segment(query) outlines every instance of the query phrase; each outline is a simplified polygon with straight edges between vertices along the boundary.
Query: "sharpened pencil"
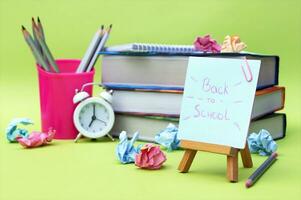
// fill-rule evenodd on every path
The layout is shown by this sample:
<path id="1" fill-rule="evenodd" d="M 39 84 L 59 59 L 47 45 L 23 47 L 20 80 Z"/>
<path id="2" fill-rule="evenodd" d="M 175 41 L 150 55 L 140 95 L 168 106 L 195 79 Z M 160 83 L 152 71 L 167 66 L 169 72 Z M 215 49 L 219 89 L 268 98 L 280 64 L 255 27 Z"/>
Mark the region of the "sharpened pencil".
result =
<path id="1" fill-rule="evenodd" d="M 110 33 L 112 28 L 112 23 L 104 34 L 94 54 L 86 70 L 86 72 L 87 72 L 91 71 L 93 67 L 96 62 L 99 55 L 98 54 L 104 47 L 107 40 L 108 40 L 109 36 Z"/>
<path id="2" fill-rule="evenodd" d="M 40 45 L 37 39 L 36 32 L 35 33 L 35 28 L 37 28 L 37 25 L 33 17 L 32 18 L 32 30 L 33 34 L 34 42 L 37 48 L 43 56 L 43 53 Z M 41 64 L 40 62 L 39 64 Z"/>
<path id="3" fill-rule="evenodd" d="M 58 73 L 60 72 L 58 67 L 48 47 L 46 43 L 42 38 L 42 32 L 39 32 L 37 29 L 36 32 L 38 41 L 42 48 L 43 52 L 46 56 L 49 63 L 55 72 Z"/>
<path id="4" fill-rule="evenodd" d="M 89 64 L 89 63 L 93 57 L 98 46 L 101 41 L 103 35 L 103 31 L 104 27 L 103 24 L 100 29 L 98 29 L 91 41 L 89 46 L 76 71 L 76 73 L 80 73 L 85 72 L 86 69 Z"/>
<path id="5" fill-rule="evenodd" d="M 38 20 L 37 25 L 37 26 L 42 35 L 43 40 L 45 41 L 45 36 L 43 27 L 41 21 L 39 17 L 37 17 L 37 22 Z"/>
<path id="6" fill-rule="evenodd" d="M 22 28 L 22 32 L 25 39 L 25 40 L 30 48 L 38 64 L 39 62 L 40 66 L 44 68 L 44 70 L 49 71 L 50 71 L 50 69 L 48 65 L 37 48 L 34 43 L 34 41 L 30 34 L 23 25 Z"/>
<path id="7" fill-rule="evenodd" d="M 45 37 L 42 25 L 40 20 L 38 16 L 38 23 L 35 22 L 34 18 L 32 18 L 33 24 L 33 34 L 38 45 L 39 45 L 41 53 L 44 59 L 47 63 L 49 65 L 50 65 L 48 60 L 42 49 L 42 48 L 38 41 L 36 35 L 38 34 L 36 33 L 37 31 L 42 33 L 43 39 L 45 42 Z"/>

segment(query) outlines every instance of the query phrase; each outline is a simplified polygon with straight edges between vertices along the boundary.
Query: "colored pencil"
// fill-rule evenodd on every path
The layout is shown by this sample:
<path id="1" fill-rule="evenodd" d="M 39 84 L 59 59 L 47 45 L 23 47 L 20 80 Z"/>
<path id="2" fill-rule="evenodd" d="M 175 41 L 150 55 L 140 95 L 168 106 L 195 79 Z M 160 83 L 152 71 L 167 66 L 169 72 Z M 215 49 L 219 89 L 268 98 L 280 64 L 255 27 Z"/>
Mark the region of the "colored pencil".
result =
<path id="1" fill-rule="evenodd" d="M 275 151 L 268 159 L 266 159 L 264 163 L 249 177 L 245 184 L 246 187 L 248 188 L 255 184 L 255 183 L 264 173 L 275 161 L 278 155 Z"/>
<path id="2" fill-rule="evenodd" d="M 93 67 L 96 62 L 99 55 L 98 54 L 104 47 L 107 40 L 108 40 L 109 36 L 110 33 L 112 28 L 112 23 L 104 34 L 94 54 L 86 70 L 86 72 L 87 72 L 91 71 Z"/>
<path id="3" fill-rule="evenodd" d="M 37 28 L 37 25 L 33 17 L 32 18 L 32 30 L 33 34 L 34 42 L 37 48 L 43 56 L 43 53 L 40 45 L 37 39 L 36 32 L 35 33 L 35 28 Z"/>
<path id="4" fill-rule="evenodd" d="M 45 41 L 45 36 L 43 27 L 41 21 L 39 17 L 37 17 L 37 22 L 38 20 L 37 25 L 37 26 L 42 35 L 43 40 Z"/>
<path id="5" fill-rule="evenodd" d="M 58 73 L 60 72 L 58 67 L 48 47 L 46 43 L 43 39 L 42 32 L 38 31 L 40 30 L 35 30 L 36 32 L 37 37 L 38 41 L 42 48 L 43 52 L 46 56 L 49 63 L 55 72 Z"/>
<path id="6" fill-rule="evenodd" d="M 37 21 L 35 28 L 36 26 L 36 28 L 42 35 L 43 40 L 46 42 L 45 37 L 45 36 L 42 24 L 39 17 L 37 17 L 37 19 L 38 23 Z M 50 64 L 46 56 L 43 52 L 42 47 L 41 48 L 41 52 L 45 61 L 48 63 L 49 66 Z M 33 32 L 35 32 L 34 30 L 33 28 Z"/>
<path id="7" fill-rule="evenodd" d="M 102 25 L 100 29 L 98 29 L 91 41 L 89 46 L 76 71 L 76 73 L 80 73 L 84 72 L 92 58 L 95 53 L 96 50 L 101 40 L 103 33 L 104 26 Z"/>
<path id="8" fill-rule="evenodd" d="M 22 26 L 22 32 L 25 39 L 25 40 L 30 48 L 38 64 L 39 63 L 41 64 L 39 65 L 45 69 L 43 70 L 50 71 L 50 69 L 48 65 L 35 45 L 34 42 L 33 38 L 31 36 L 24 26 Z"/>

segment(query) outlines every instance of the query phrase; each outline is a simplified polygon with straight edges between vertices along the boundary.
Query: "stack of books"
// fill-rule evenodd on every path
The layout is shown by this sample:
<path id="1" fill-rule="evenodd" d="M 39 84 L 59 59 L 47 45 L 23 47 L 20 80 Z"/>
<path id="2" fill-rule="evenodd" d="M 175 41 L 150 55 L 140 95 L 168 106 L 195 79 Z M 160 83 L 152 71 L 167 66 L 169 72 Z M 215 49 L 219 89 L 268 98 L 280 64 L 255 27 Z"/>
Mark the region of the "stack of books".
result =
<path id="1" fill-rule="evenodd" d="M 119 133 L 124 130 L 130 135 L 139 130 L 140 135 L 138 139 L 153 142 L 156 134 L 167 127 L 170 122 L 178 125 L 186 72 L 189 56 L 240 58 L 245 57 L 249 59 L 261 60 L 261 66 L 255 99 L 252 112 L 252 121 L 249 129 L 249 133 L 258 132 L 262 129 L 266 129 L 270 132 L 274 139 L 280 139 L 285 137 L 286 127 L 286 115 L 282 113 L 274 113 L 284 108 L 285 93 L 285 87 L 278 86 L 279 70 L 279 57 L 270 55 L 262 55 L 251 53 L 213 53 L 215 54 L 196 52 L 192 52 L 188 46 L 164 47 L 162 51 L 158 51 L 150 45 L 143 45 L 148 47 L 146 48 L 140 47 L 135 50 L 133 45 L 123 45 L 120 47 L 112 47 L 101 53 L 103 55 L 102 64 L 102 84 L 108 88 L 114 90 L 113 95 L 113 108 L 116 114 L 115 124 L 111 133 L 114 136 L 119 136 Z M 175 52 L 175 48 L 180 49 Z"/>

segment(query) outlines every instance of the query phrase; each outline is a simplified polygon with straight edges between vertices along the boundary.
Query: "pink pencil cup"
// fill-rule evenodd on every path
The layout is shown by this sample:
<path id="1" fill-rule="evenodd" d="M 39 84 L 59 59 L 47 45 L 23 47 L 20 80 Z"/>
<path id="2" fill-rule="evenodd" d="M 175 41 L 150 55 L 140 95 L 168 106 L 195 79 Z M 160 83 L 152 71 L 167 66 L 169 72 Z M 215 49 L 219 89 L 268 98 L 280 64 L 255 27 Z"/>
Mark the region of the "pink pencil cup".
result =
<path id="1" fill-rule="evenodd" d="M 94 72 L 95 74 L 94 68 L 92 72 L 79 73 L 75 73 L 77 68 L 80 63 L 80 60 L 70 59 L 60 59 L 55 61 L 60 69 L 60 73 L 51 73 L 44 70 L 40 67 L 37 67 L 38 71 L 40 99 L 41 121 L 42 132 L 47 132 L 50 127 L 56 130 L 55 139 L 73 139 L 77 136 L 78 132 L 75 127 L 73 123 L 73 113 L 75 109 L 76 105 L 73 104 L 73 98 L 76 88 L 80 90 L 83 84 L 93 82 Z M 89 87 L 85 87 L 85 91 L 92 95 L 92 86 L 87 86 Z"/>

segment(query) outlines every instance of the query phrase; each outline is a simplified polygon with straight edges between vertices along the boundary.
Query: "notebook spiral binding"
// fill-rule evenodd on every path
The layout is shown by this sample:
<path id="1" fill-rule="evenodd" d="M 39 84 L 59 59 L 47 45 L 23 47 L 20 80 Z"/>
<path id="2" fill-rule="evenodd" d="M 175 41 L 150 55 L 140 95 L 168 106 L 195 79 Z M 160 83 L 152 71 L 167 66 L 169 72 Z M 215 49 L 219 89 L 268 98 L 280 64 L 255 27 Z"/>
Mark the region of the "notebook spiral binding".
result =
<path id="1" fill-rule="evenodd" d="M 132 49 L 133 51 L 138 52 L 150 52 L 169 53 L 186 53 L 195 52 L 195 50 L 193 46 L 189 45 L 173 45 L 155 44 L 143 44 L 135 43 L 137 44 L 133 44 Z"/>

